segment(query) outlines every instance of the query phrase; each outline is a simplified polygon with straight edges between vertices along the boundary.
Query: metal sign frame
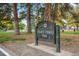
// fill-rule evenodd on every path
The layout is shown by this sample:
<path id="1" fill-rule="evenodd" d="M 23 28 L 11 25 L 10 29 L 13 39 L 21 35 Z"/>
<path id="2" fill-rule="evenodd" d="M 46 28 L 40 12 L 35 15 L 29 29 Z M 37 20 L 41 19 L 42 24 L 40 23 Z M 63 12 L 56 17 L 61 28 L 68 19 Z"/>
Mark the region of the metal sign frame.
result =
<path id="1" fill-rule="evenodd" d="M 52 38 L 54 43 L 56 46 L 56 52 L 60 52 L 60 26 L 58 25 L 55 24 L 57 23 L 46 21 L 42 21 L 40 22 L 39 22 L 35 28 L 35 45 L 38 45 L 38 42 L 40 38 L 38 36 L 39 32 L 38 34 L 38 31 L 41 25 L 39 24 L 43 24 L 45 27 L 46 26 L 49 24 L 45 25 L 47 24 L 44 25 L 45 22 L 46 23 L 50 23 L 48 24 L 52 23 L 54 25 L 50 25 L 52 26 L 54 30 L 52 30 L 54 33 L 53 37 L 55 38 Z M 41 34 L 42 34 L 42 33 L 41 32 Z"/>

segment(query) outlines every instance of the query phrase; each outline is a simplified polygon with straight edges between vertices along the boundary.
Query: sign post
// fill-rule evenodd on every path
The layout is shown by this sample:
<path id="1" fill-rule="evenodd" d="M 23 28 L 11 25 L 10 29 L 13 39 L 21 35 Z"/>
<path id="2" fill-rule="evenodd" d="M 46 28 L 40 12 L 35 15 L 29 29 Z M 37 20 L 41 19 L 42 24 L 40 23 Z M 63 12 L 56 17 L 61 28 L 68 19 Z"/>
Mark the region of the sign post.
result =
<path id="1" fill-rule="evenodd" d="M 38 45 L 38 39 L 37 32 L 37 28 L 35 28 L 35 45 Z"/>
<path id="2" fill-rule="evenodd" d="M 36 27 L 35 30 L 35 37 L 36 41 L 35 39 L 35 45 L 38 45 L 38 41 L 40 40 L 44 40 L 43 39 L 48 42 L 52 42 L 53 41 L 55 45 L 56 43 L 56 52 L 60 52 L 60 26 L 57 25 L 53 22 L 45 21 L 41 21 L 43 22 L 39 22 Z"/>
<path id="3" fill-rule="evenodd" d="M 60 26 L 58 24 L 56 27 L 56 52 L 60 52 Z"/>

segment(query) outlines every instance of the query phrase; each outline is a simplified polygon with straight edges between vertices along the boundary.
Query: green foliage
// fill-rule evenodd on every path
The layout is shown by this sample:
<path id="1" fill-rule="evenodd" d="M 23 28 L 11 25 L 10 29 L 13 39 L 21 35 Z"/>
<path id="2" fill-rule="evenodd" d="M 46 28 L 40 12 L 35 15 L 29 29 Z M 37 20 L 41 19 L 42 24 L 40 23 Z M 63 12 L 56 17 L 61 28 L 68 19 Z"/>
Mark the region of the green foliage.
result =
<path id="1" fill-rule="evenodd" d="M 55 21 L 57 25 L 64 26 L 64 22 L 62 20 L 56 21 L 58 20 Z"/>
<path id="2" fill-rule="evenodd" d="M 25 24 L 24 24 L 21 22 L 20 22 L 19 27 L 22 31 L 25 27 Z"/>
<path id="3" fill-rule="evenodd" d="M 9 16 L 7 17 L 11 16 L 11 4 L 7 3 L 1 3 L 0 6 L 0 17 L 1 15 L 0 19 L 1 19 L 5 16 Z"/>
<path id="4" fill-rule="evenodd" d="M 0 29 L 3 30 L 5 28 L 7 28 L 7 24 L 4 24 L 3 21 L 5 17 L 8 17 L 4 20 L 6 20 L 7 19 L 11 21 L 11 10 L 12 12 L 11 8 L 11 4 L 7 3 L 4 3 L 0 4 Z M 7 21 L 5 21 L 5 22 L 6 22 Z M 10 22 L 9 21 L 9 23 L 10 23 Z M 8 26 L 8 28 L 9 28 L 9 27 Z"/>
<path id="5" fill-rule="evenodd" d="M 4 30 L 5 29 L 9 30 L 13 29 L 13 26 L 12 21 L 8 20 L 2 20 L 1 23 L 0 30 Z"/>
<path id="6" fill-rule="evenodd" d="M 52 4 L 52 13 L 53 21 L 55 21 L 58 25 L 63 26 L 64 26 L 65 22 L 61 20 L 64 19 L 68 22 L 67 19 L 68 21 L 68 16 L 70 15 L 66 14 L 71 12 L 69 11 L 73 9 L 73 8 L 70 4 L 66 3 L 65 4 L 55 3 L 56 4 Z"/>

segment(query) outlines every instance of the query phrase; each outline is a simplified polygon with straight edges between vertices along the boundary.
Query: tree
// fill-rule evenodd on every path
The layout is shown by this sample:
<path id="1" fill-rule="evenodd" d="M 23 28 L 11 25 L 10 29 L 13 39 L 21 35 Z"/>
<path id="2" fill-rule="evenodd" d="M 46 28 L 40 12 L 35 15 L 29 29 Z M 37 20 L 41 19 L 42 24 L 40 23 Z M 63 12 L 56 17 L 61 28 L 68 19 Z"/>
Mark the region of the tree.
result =
<path id="1" fill-rule="evenodd" d="M 15 3 L 13 3 L 13 8 L 14 20 L 15 29 L 16 35 L 20 35 L 19 24 L 19 22 L 17 10 L 17 4 Z"/>
<path id="2" fill-rule="evenodd" d="M 44 15 L 45 11 L 44 13 L 45 9 L 45 8 L 44 4 L 37 4 L 37 16 L 36 17 L 38 22 L 45 20 L 44 19 Z"/>
<path id="3" fill-rule="evenodd" d="M 11 21 L 11 16 L 10 18 L 11 14 L 11 10 L 12 12 L 11 8 L 11 4 L 7 3 L 4 3 L 0 4 L 0 29 L 4 30 L 2 29 L 7 28 L 6 25 L 3 24 L 4 18 L 7 17 L 6 19 L 8 19 L 8 21 Z M 5 20 L 5 22 L 6 22 L 6 21 Z"/>
<path id="4" fill-rule="evenodd" d="M 10 18 L 9 19 L 6 15 L 2 20 L 1 22 L 4 27 L 3 26 L 3 30 L 5 27 L 8 31 L 9 30 L 13 29 L 12 19 L 11 21 Z"/>
<path id="5" fill-rule="evenodd" d="M 51 3 L 45 3 L 45 9 L 44 16 L 44 20 L 49 21 L 51 21 Z"/>
<path id="6" fill-rule="evenodd" d="M 79 4 L 77 4 L 74 10 L 71 11 L 71 12 L 73 16 L 73 20 L 74 18 L 73 22 L 75 25 L 78 31 L 79 29 L 78 30 L 79 24 Z"/>
<path id="7" fill-rule="evenodd" d="M 32 4 L 28 3 L 26 4 L 20 4 L 20 9 L 22 9 L 20 13 L 20 20 L 22 20 L 26 18 L 26 22 L 27 26 L 26 25 L 27 31 L 28 33 L 32 33 L 31 29 L 32 31 L 31 25 L 31 21 L 32 23 L 31 18 L 32 17 L 31 10 Z M 23 9 L 24 9 L 24 10 L 23 11 Z"/>
<path id="8" fill-rule="evenodd" d="M 27 9 L 28 7 L 27 12 L 27 31 L 28 33 L 32 33 L 31 28 L 31 4 L 29 3 L 27 3 Z"/>

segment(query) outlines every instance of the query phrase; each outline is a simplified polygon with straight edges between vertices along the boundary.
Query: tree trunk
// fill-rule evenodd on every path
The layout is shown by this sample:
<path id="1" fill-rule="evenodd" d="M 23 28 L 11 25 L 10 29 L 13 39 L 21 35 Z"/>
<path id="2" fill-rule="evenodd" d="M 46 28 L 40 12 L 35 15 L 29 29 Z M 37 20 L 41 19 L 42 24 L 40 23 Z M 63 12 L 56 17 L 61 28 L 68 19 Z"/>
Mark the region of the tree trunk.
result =
<path id="1" fill-rule="evenodd" d="M 20 35 L 19 24 L 19 22 L 17 10 L 17 4 L 15 3 L 13 3 L 13 8 L 14 20 L 15 29 L 16 35 Z"/>
<path id="2" fill-rule="evenodd" d="M 28 10 L 27 13 L 27 31 L 28 33 L 32 33 L 31 28 L 31 7 L 30 3 L 27 3 Z"/>
<path id="3" fill-rule="evenodd" d="M 51 3 L 46 3 L 45 6 L 44 18 L 44 20 L 49 21 L 51 21 L 52 17 L 51 19 Z"/>
<path id="4" fill-rule="evenodd" d="M 78 25 L 76 25 L 77 29 L 78 31 Z"/>

